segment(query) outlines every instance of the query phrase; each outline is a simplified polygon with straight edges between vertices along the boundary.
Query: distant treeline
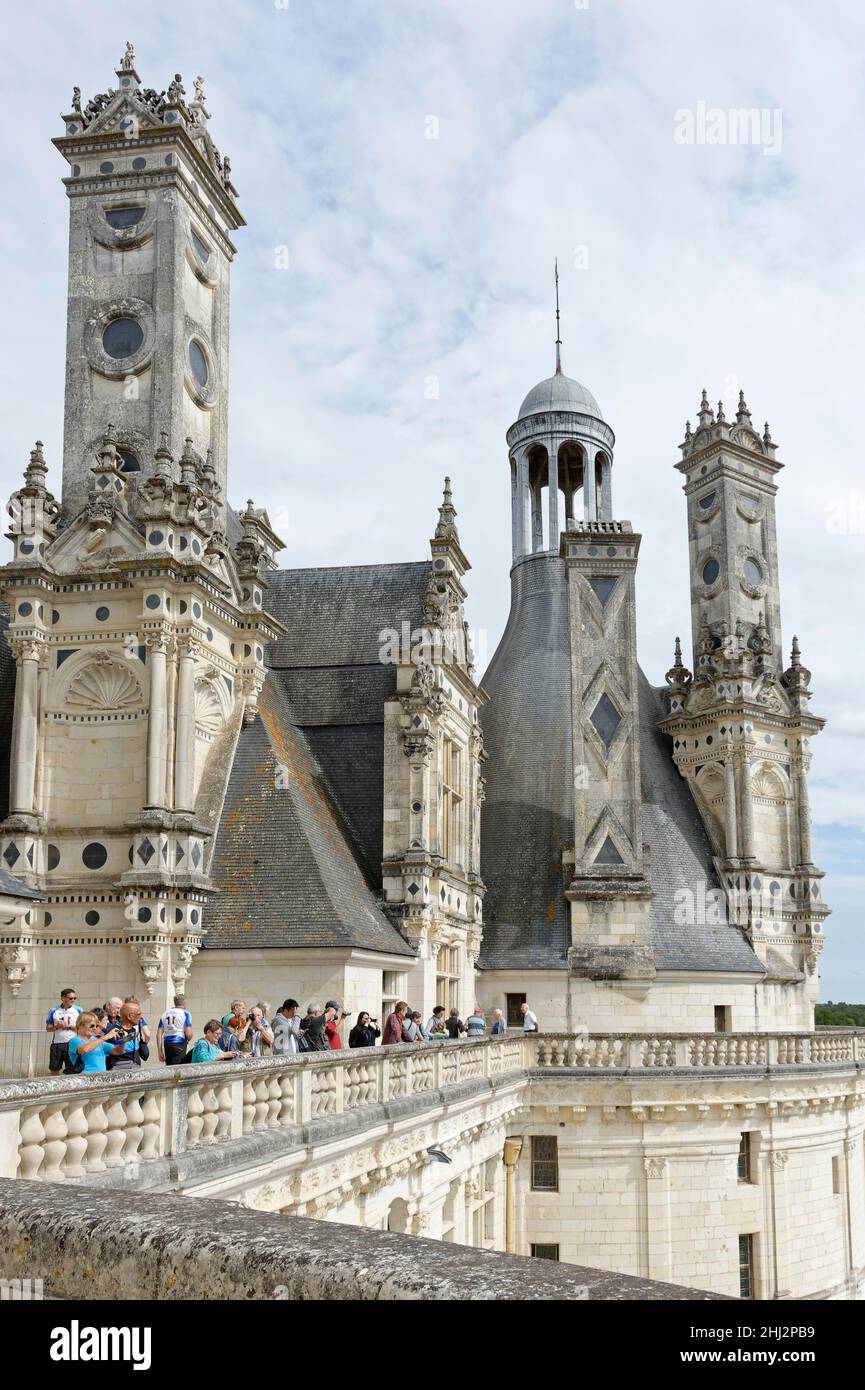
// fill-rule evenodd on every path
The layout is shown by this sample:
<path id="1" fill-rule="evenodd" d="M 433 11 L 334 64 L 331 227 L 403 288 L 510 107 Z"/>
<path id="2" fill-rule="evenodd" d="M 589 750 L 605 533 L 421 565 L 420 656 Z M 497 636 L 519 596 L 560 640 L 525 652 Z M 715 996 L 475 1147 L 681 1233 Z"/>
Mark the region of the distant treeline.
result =
<path id="1" fill-rule="evenodd" d="M 865 1027 L 865 1004 L 850 1004 L 843 1002 L 818 1003 L 815 1007 L 815 1025 L 847 1027 Z"/>

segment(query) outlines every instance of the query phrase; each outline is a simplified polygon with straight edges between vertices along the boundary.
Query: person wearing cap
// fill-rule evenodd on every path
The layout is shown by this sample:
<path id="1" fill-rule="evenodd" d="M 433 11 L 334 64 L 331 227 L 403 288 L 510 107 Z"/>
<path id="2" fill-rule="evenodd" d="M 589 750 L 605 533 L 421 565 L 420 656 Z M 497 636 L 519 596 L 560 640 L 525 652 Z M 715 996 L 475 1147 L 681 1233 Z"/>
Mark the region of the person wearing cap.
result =
<path id="1" fill-rule="evenodd" d="M 328 1000 L 325 1005 L 323 1013 L 309 1019 L 305 1030 L 307 1039 L 311 1045 L 313 1051 L 329 1051 L 331 1046 L 327 1031 L 327 1025 L 333 1021 L 341 1012 L 340 1004 L 333 1000 Z"/>

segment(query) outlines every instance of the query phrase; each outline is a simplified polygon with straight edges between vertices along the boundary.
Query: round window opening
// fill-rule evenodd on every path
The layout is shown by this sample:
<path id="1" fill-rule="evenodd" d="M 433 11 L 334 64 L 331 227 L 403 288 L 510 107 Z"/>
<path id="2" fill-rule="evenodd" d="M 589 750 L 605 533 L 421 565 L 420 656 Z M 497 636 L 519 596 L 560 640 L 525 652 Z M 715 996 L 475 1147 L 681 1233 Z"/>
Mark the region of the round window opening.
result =
<path id="1" fill-rule="evenodd" d="M 121 462 L 121 470 L 128 473 L 140 471 L 140 463 L 137 457 L 132 451 L 120 447 L 117 452 Z"/>
<path id="2" fill-rule="evenodd" d="M 189 346 L 189 361 L 191 372 L 196 383 L 201 389 L 207 385 L 208 377 L 208 368 L 206 359 L 200 345 L 193 339 Z"/>
<path id="3" fill-rule="evenodd" d="M 142 220 L 145 210 L 143 206 L 135 207 L 116 208 L 105 210 L 105 217 L 109 226 L 116 230 L 128 228 L 136 225 Z"/>
<path id="4" fill-rule="evenodd" d="M 116 360 L 130 357 L 136 353 L 143 343 L 144 335 L 142 328 L 136 320 L 128 318 L 118 318 L 111 321 L 103 332 L 102 341 L 105 352 L 112 358 Z"/>
<path id="5" fill-rule="evenodd" d="M 702 580 L 707 586 L 715 583 L 720 573 L 720 567 L 717 559 L 711 558 L 704 565 L 702 571 Z"/>
<path id="6" fill-rule="evenodd" d="M 210 251 L 201 238 L 192 230 L 190 234 L 193 248 L 196 256 L 202 266 L 206 264 L 210 257 Z"/>
<path id="7" fill-rule="evenodd" d="M 755 560 L 749 558 L 744 561 L 744 574 L 747 582 L 753 586 L 761 584 L 763 577 L 763 573 L 761 568 Z"/>

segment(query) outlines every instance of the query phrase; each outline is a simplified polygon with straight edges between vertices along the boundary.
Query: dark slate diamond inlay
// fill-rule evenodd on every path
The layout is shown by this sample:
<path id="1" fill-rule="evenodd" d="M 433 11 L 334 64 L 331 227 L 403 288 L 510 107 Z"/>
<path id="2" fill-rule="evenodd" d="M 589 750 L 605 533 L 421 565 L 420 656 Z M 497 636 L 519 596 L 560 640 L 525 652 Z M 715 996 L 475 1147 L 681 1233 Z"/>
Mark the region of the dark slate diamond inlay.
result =
<path id="1" fill-rule="evenodd" d="M 598 576 L 590 578 L 589 583 L 602 606 L 606 605 L 616 585 L 617 581 L 616 577 Z"/>
<path id="2" fill-rule="evenodd" d="M 155 849 L 149 839 L 145 838 L 139 847 L 137 853 L 142 862 L 146 865 L 154 855 Z"/>
<path id="3" fill-rule="evenodd" d="M 20 852 L 14 843 L 10 843 L 4 852 L 3 857 L 8 866 L 12 868 L 20 857 Z"/>
<path id="4" fill-rule="evenodd" d="M 419 885 L 413 882 L 409 886 L 408 890 L 413 896 L 419 892 Z"/>
<path id="5" fill-rule="evenodd" d="M 191 852 L 191 859 L 196 869 L 201 861 L 202 856 L 200 846 L 196 843 L 195 843 Z"/>
<path id="6" fill-rule="evenodd" d="M 594 862 L 600 864 L 617 864 L 621 865 L 624 861 L 608 835 Z"/>
<path id="7" fill-rule="evenodd" d="M 179 843 L 175 843 L 175 863 L 178 865 L 183 858 L 185 852 Z"/>
<path id="8" fill-rule="evenodd" d="M 591 722 L 608 750 L 617 731 L 622 721 L 620 714 L 608 696 L 604 693 L 598 702 L 591 716 Z"/>

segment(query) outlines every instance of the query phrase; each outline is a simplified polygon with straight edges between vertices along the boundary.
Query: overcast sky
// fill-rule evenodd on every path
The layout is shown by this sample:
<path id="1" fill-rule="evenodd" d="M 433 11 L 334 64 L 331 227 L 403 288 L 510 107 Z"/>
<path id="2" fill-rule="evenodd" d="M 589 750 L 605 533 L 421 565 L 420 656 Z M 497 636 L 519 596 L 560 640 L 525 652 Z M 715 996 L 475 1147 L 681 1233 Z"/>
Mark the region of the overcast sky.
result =
<path id="1" fill-rule="evenodd" d="M 504 435 L 529 387 L 553 370 L 552 259 L 560 258 L 564 370 L 593 391 L 617 437 L 613 475 L 614 512 L 644 534 L 637 588 L 640 661 L 653 683 L 662 682 L 677 632 L 690 644 L 686 524 L 676 447 L 705 387 L 730 410 L 742 385 L 758 426 L 768 417 L 783 460 L 778 505 L 784 643 L 797 632 L 827 730 L 814 745 L 815 856 L 830 873 L 822 997 L 865 1001 L 860 905 L 865 877 L 865 734 L 862 639 L 865 497 L 859 444 L 863 365 L 863 186 L 865 10 L 855 3 L 742 2 L 517 0 L 210 0 L 202 7 L 159 0 L 128 10 L 106 0 L 45 0 L 28 8 L 7 3 L 3 55 L 5 208 L 0 227 L 6 332 L 2 336 L 3 496 L 16 484 L 34 437 L 42 437 L 58 489 L 62 423 L 67 214 L 62 161 L 50 144 L 77 83 L 85 99 L 111 85 L 126 39 L 133 40 L 143 84 L 163 89 L 174 72 L 203 75 L 214 140 L 228 154 L 248 227 L 238 233 L 232 288 L 230 498 L 266 505 L 286 543 L 284 566 L 388 562 L 425 557 L 444 473 L 452 474 L 462 542 L 471 560 L 469 617 L 493 654 L 509 605 L 510 485 Z M 750 143 L 699 143 L 725 131 L 712 110 L 764 112 L 761 139 Z"/>

